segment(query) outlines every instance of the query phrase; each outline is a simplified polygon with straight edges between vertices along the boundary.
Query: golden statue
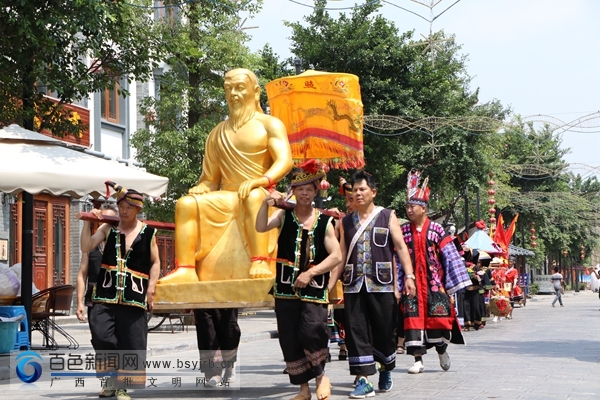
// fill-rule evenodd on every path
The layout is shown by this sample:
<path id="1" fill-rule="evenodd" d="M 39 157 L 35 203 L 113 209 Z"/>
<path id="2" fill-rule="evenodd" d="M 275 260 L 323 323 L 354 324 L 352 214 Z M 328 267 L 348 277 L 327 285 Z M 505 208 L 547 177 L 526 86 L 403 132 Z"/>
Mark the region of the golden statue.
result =
<path id="1" fill-rule="evenodd" d="M 285 126 L 279 119 L 263 113 L 259 103 L 260 89 L 256 75 L 247 69 L 234 69 L 225 75 L 224 87 L 229 110 L 229 118 L 215 126 L 206 140 L 202 173 L 197 186 L 192 187 L 186 196 L 179 199 L 176 206 L 175 223 L 175 253 L 178 268 L 158 283 L 182 283 L 254 278 L 269 278 L 274 277 L 277 237 L 271 233 L 257 233 L 255 229 L 256 217 L 269 188 L 284 177 L 293 168 L 292 156 Z"/>

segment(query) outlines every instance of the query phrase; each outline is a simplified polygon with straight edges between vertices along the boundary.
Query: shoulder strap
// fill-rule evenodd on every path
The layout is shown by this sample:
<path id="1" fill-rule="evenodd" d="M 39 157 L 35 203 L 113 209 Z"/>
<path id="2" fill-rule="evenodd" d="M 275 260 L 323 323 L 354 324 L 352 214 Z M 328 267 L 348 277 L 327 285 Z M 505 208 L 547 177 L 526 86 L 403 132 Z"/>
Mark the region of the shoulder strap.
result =
<path id="1" fill-rule="evenodd" d="M 357 230 L 348 248 L 347 258 L 346 259 L 345 264 L 347 264 L 349 259 L 356 244 L 358 240 L 364 231 L 369 225 L 372 221 L 384 208 L 380 206 L 377 206 L 361 226 Z"/>

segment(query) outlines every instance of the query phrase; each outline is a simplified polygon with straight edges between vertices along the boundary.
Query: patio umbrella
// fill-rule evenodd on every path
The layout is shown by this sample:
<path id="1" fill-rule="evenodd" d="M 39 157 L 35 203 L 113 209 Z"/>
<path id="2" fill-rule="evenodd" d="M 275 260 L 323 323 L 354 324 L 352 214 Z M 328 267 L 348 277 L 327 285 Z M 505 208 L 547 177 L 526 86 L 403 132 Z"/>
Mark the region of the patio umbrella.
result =
<path id="1" fill-rule="evenodd" d="M 22 193 L 22 234 L 21 246 L 22 282 L 21 297 L 31 325 L 32 266 L 33 244 L 33 194 L 48 193 L 54 195 L 68 195 L 75 198 L 90 195 L 97 197 L 105 193 L 105 181 L 112 180 L 126 187 L 133 188 L 149 196 L 158 197 L 166 192 L 168 179 L 113 161 L 102 159 L 70 147 L 66 143 L 14 125 L 11 125 L 0 130 L 0 191 L 15 194 Z"/>
<path id="2" fill-rule="evenodd" d="M 504 253 L 503 252 L 502 248 L 497 244 L 483 231 L 478 229 L 465 243 L 464 241 L 464 246 L 481 251 L 484 251 L 490 254 Z"/>

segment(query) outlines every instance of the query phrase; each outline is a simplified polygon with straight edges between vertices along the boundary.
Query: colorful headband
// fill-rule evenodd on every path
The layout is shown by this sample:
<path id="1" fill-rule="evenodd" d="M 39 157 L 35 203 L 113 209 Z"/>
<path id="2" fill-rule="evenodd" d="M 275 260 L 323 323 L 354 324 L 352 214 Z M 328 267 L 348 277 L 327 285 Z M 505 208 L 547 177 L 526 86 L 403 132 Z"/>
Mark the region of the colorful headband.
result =
<path id="1" fill-rule="evenodd" d="M 110 195 L 109 187 L 111 187 L 115 190 L 116 194 L 116 198 L 117 204 L 123 200 L 127 203 L 142 210 L 143 206 L 144 195 L 133 189 L 127 189 L 111 181 L 106 181 L 105 183 L 107 190 L 106 197 L 108 198 Z"/>
<path id="2" fill-rule="evenodd" d="M 430 191 L 428 187 L 428 176 L 424 181 L 419 189 L 419 185 L 421 173 L 415 170 L 411 170 L 408 175 L 407 188 L 407 204 L 411 204 L 420 205 L 425 207 L 428 206 Z"/>
<path id="3" fill-rule="evenodd" d="M 300 169 L 295 173 L 293 178 L 291 182 L 291 187 L 301 186 L 306 184 L 315 182 L 319 181 L 324 178 L 326 174 L 324 169 L 318 164 L 316 160 L 311 159 L 299 166 Z"/>

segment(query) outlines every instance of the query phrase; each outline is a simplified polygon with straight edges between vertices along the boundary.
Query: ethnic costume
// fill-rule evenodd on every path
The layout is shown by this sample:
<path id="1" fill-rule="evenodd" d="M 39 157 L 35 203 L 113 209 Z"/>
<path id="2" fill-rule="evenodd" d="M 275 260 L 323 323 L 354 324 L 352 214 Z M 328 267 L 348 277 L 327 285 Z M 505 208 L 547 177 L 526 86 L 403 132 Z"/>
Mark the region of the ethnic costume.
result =
<path id="1" fill-rule="evenodd" d="M 415 273 L 417 293 L 413 299 L 404 298 L 403 303 L 405 334 L 405 341 L 409 354 L 426 354 L 425 348 L 450 343 L 464 344 L 461 337 L 453 337 L 452 332 L 456 319 L 455 311 L 449 297 L 458 291 L 471 285 L 463 260 L 458 253 L 451 237 L 446 236 L 442 226 L 426 218 L 422 231 L 418 231 L 412 223 L 407 223 L 402 226 L 405 241 L 409 250 Z"/>
<path id="2" fill-rule="evenodd" d="M 296 280 L 302 273 L 323 262 L 329 255 L 325 245 L 325 240 L 328 227 L 332 222 L 332 218 L 323 214 L 317 209 L 311 208 L 313 213 L 312 226 L 303 226 L 294 209 L 284 211 L 279 233 L 274 291 L 275 307 L 280 344 L 291 383 L 297 385 L 307 384 L 310 380 L 324 374 L 324 368 L 329 355 L 329 342 L 330 330 L 328 326 L 328 285 L 331 272 L 315 275 L 305 288 L 294 287 Z M 325 177 L 325 171 L 317 165 L 316 160 L 307 160 L 295 173 L 291 183 L 292 188 L 312 184 L 317 188 L 319 181 Z"/>
<path id="3" fill-rule="evenodd" d="M 379 362 L 386 372 L 395 369 L 396 351 L 397 304 L 394 292 L 394 276 L 396 272 L 393 265 L 394 246 L 390 235 L 389 226 L 392 210 L 377 207 L 361 226 L 359 214 L 355 211 L 342 219 L 345 243 L 349 245 L 348 254 L 342 278 L 344 290 L 346 341 L 351 375 L 373 375 L 377 372 L 375 362 Z"/>
<path id="4" fill-rule="evenodd" d="M 315 276 L 310 284 L 304 288 L 294 288 L 295 280 L 299 274 L 324 260 L 329 255 L 324 244 L 325 235 L 332 218 L 321 213 L 315 209 L 314 224 L 307 229 L 300 224 L 293 210 L 286 210 L 279 236 L 276 277 L 274 291 L 276 313 L 280 344 L 291 383 L 297 385 L 305 383 L 323 373 L 328 354 L 329 330 L 327 326 L 328 286 L 330 272 Z"/>
<path id="5" fill-rule="evenodd" d="M 129 365 L 120 364 L 115 367 L 119 370 L 129 370 L 124 379 L 132 378 L 127 384 L 128 388 L 145 387 L 145 372 L 144 367 L 147 345 L 147 323 L 146 318 L 147 300 L 146 296 L 149 282 L 149 276 L 152 265 L 151 248 L 156 232 L 155 228 L 143 224 L 141 230 L 133 241 L 129 250 L 125 253 L 125 236 L 115 227 L 111 227 L 105 243 L 101 267 L 91 299 L 95 304 L 90 313 L 90 327 L 94 349 L 102 357 L 115 350 L 126 351 L 137 354 L 137 363 Z M 138 192 L 117 188 L 122 197 L 116 201 L 134 201 L 137 207 Z M 99 374 L 106 370 L 110 361 L 106 360 L 107 365 L 97 361 L 96 368 Z M 135 370 L 135 375 L 131 375 L 131 370 Z"/>
<path id="6" fill-rule="evenodd" d="M 447 343 L 465 344 L 456 317 L 456 312 L 449 296 L 471 285 L 464 261 L 457 249 L 452 236 L 446 234 L 442 226 L 425 216 L 421 229 L 417 229 L 415 223 L 409 222 L 402 225 L 402 232 L 410 254 L 415 277 L 416 294 L 412 299 L 404 295 L 402 302 L 404 316 L 405 344 L 408 354 L 421 356 L 426 353 L 426 349 L 435 346 L 439 356 L 446 354 Z M 428 178 L 424 180 L 423 185 L 419 189 L 420 172 L 410 172 L 408 184 L 408 204 L 427 207 L 429 197 Z M 441 366 L 446 370 L 450 367 L 448 359 L 447 367 Z"/>
<path id="7" fill-rule="evenodd" d="M 205 377 L 210 380 L 213 376 L 221 377 L 223 371 L 228 369 L 232 370 L 237 359 L 237 350 L 240 342 L 241 332 L 238 322 L 238 308 L 230 308 L 228 309 L 195 309 L 194 313 L 198 348 L 200 353 L 200 371 L 205 374 Z M 216 384 L 229 380 L 232 376 L 224 376 L 223 379 L 217 380 Z"/>
<path id="8" fill-rule="evenodd" d="M 482 326 L 485 313 L 485 305 L 483 301 L 483 296 L 482 277 L 484 274 L 480 267 L 474 266 L 470 266 L 467 270 L 471 281 L 471 285 L 467 287 L 464 293 L 464 300 L 463 304 L 464 314 L 464 325 L 466 329 L 473 328 L 477 330 Z"/>

